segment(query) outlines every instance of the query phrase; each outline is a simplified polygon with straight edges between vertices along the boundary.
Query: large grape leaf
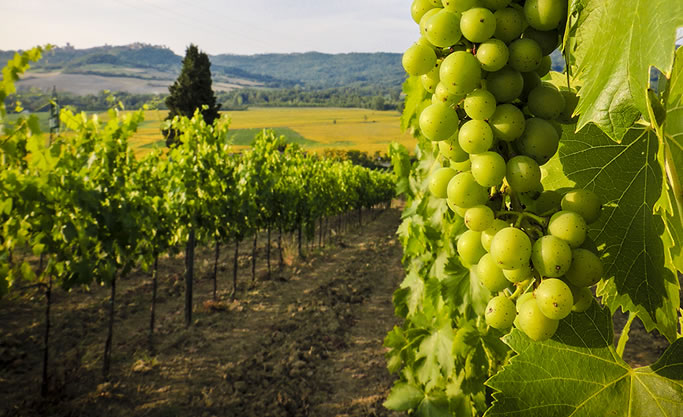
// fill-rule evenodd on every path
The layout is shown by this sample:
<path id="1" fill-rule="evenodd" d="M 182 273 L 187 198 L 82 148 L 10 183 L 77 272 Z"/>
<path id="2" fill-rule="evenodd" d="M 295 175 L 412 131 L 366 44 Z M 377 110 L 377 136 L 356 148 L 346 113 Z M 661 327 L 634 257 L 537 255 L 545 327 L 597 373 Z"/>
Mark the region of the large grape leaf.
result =
<path id="1" fill-rule="evenodd" d="M 500 392 L 494 393 L 495 402 L 484 416 L 559 417 L 629 416 L 634 417 L 677 417 L 683 415 L 683 339 L 679 339 L 670 346 L 658 362 L 648 367 L 633 369 L 618 356 L 613 345 L 613 332 L 609 311 L 595 304 L 585 313 L 574 313 L 562 320 L 555 336 L 550 340 L 536 343 L 515 328 L 505 340 L 518 354 L 497 374 L 487 381 L 487 385 Z"/>
<path id="2" fill-rule="evenodd" d="M 591 226 L 590 235 L 602 251 L 606 277 L 598 286 L 598 294 L 613 312 L 620 306 L 625 310 L 637 312 L 649 332 L 655 327 L 670 340 L 675 339 L 677 323 L 677 311 L 680 304 L 678 279 L 673 266 L 666 255 L 663 238 L 667 235 L 662 217 L 654 214 L 655 206 L 662 195 L 663 173 L 657 160 L 659 141 L 653 130 L 642 128 L 631 129 L 620 143 L 616 143 L 591 124 L 573 136 L 564 137 L 559 152 L 564 174 L 579 187 L 593 190 L 603 199 L 604 210 L 600 220 Z"/>
<path id="3" fill-rule="evenodd" d="M 576 111 L 581 114 L 576 128 L 580 129 L 590 122 L 594 122 L 613 138 L 619 141 L 640 114 L 648 115 L 646 97 L 650 76 L 650 66 L 654 66 L 664 73 L 669 74 L 672 68 L 677 26 L 683 26 L 683 3 L 679 0 L 574 0 L 572 4 L 571 17 L 576 29 L 573 41 L 575 49 L 571 51 L 578 67 L 578 77 L 585 81 L 579 93 L 580 98 Z"/>

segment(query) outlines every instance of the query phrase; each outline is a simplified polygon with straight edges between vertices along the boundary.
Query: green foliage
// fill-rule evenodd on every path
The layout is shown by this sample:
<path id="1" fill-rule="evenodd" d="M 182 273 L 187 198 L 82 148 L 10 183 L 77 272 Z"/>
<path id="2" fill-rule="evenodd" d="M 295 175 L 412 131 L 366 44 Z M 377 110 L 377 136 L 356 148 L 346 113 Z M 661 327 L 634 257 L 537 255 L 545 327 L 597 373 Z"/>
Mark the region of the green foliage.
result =
<path id="1" fill-rule="evenodd" d="M 683 26 L 683 4 L 678 1 L 642 1 L 620 0 L 580 0 L 570 2 L 572 6 L 570 13 L 571 36 L 569 53 L 576 63 L 575 75 L 585 82 L 579 94 L 580 98 L 576 111 L 580 116 L 577 126 L 579 130 L 592 121 L 615 140 L 620 140 L 632 124 L 642 115 L 647 119 L 648 115 L 646 96 L 650 78 L 650 66 L 654 66 L 668 76 L 671 72 L 677 27 Z"/>
<path id="2" fill-rule="evenodd" d="M 672 341 L 676 338 L 679 303 L 679 284 L 675 268 L 667 258 L 662 240 L 665 230 L 662 218 L 654 215 L 655 206 L 661 195 L 665 177 L 657 159 L 659 143 L 654 130 L 639 128 L 631 129 L 620 143 L 615 143 L 594 126 L 589 126 L 564 141 L 559 152 L 564 174 L 579 187 L 595 191 L 604 202 L 604 213 L 600 221 L 591 225 L 590 235 L 598 246 L 602 248 L 602 258 L 605 269 L 605 279 L 598 287 L 598 294 L 613 312 L 620 306 L 629 311 L 637 311 L 649 330 L 655 328 Z"/>
<path id="3" fill-rule="evenodd" d="M 403 83 L 406 98 L 401 127 L 418 137 L 417 162 L 411 163 L 406 150 L 394 145 L 390 151 L 399 190 L 406 197 L 406 207 L 397 233 L 402 244 L 406 277 L 394 294 L 395 313 L 405 320 L 385 337 L 388 367 L 398 379 L 384 406 L 418 416 L 443 415 L 597 416 L 601 415 L 672 416 L 681 414 L 683 362 L 679 275 L 683 269 L 683 194 L 679 172 L 683 162 L 681 102 L 683 95 L 683 52 L 674 53 L 674 37 L 682 15 L 679 2 L 667 1 L 657 3 L 580 0 L 569 2 L 571 14 L 563 40 L 571 75 L 552 73 L 544 79 L 562 90 L 569 83 L 580 92 L 578 132 L 574 124 L 563 130 L 557 155 L 541 167 L 543 189 L 511 194 L 506 185 L 490 190 L 488 205 L 499 216 L 521 207 L 539 214 L 510 215 L 504 223 L 519 225 L 527 222 L 526 233 L 534 241 L 547 232 L 549 207 L 540 211 L 539 190 L 554 190 L 559 200 L 569 187 L 594 191 L 602 204 L 602 215 L 588 226 L 589 241 L 584 247 L 599 255 L 605 273 L 595 289 L 599 298 L 584 312 L 573 312 L 560 321 L 558 331 L 548 340 L 534 341 L 520 330 L 500 331 L 486 325 L 483 313 L 492 294 L 482 286 L 477 265 L 471 266 L 458 255 L 457 244 L 466 230 L 459 207 L 448 207 L 446 200 L 434 197 L 428 188 L 430 176 L 444 166 L 468 170 L 466 163 L 450 160 L 420 133 L 420 113 L 439 96 L 438 87 L 431 96 L 416 76 Z M 612 315 L 619 309 L 636 314 L 649 330 L 665 335 L 671 344 L 657 363 L 634 370 L 621 359 L 629 328 L 615 349 Z M 537 302 L 533 294 L 538 284 L 533 278 L 517 284 L 517 291 L 500 291 L 503 296 Z M 509 160 L 520 153 L 519 140 L 492 148 Z M 657 89 L 649 84 L 651 65 L 662 71 Z M 448 105 L 464 118 L 460 96 Z M 447 56 L 462 45 L 447 50 L 436 49 L 437 56 Z M 512 102 L 520 108 L 526 104 L 525 98 Z"/>
<path id="4" fill-rule="evenodd" d="M 670 346 L 657 363 L 647 367 L 633 369 L 622 360 L 615 350 L 611 318 L 608 310 L 594 304 L 586 313 L 574 314 L 568 320 L 560 321 L 560 327 L 552 341 L 534 342 L 515 329 L 504 340 L 517 354 L 503 370 L 488 381 L 488 385 L 501 392 L 494 394 L 495 403 L 485 416 L 506 416 L 510 415 L 529 416 L 581 416 L 634 415 L 672 417 L 681 415 L 683 408 L 681 397 L 683 393 L 683 339 L 678 340 Z"/>

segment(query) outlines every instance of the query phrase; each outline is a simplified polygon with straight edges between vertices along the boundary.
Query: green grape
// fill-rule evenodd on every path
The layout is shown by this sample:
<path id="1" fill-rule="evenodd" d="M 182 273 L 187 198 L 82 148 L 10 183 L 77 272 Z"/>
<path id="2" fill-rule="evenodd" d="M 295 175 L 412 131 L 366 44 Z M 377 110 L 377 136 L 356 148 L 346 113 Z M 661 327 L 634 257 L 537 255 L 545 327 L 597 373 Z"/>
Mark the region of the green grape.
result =
<path id="1" fill-rule="evenodd" d="M 522 73 L 521 74 L 523 78 L 523 83 L 524 83 L 522 92 L 520 98 L 526 101 L 531 91 L 542 84 L 542 81 L 539 75 L 534 71 Z"/>
<path id="2" fill-rule="evenodd" d="M 502 9 L 508 6 L 511 2 L 511 0 L 482 0 L 484 6 L 489 9 L 494 10 Z"/>
<path id="3" fill-rule="evenodd" d="M 426 74 L 435 67 L 437 58 L 433 48 L 416 43 L 411 46 L 402 56 L 402 63 L 405 70 L 408 74 L 415 76 Z"/>
<path id="4" fill-rule="evenodd" d="M 420 79 L 424 89 L 428 92 L 434 94 L 437 83 L 432 79 L 425 76 L 427 75 L 423 75 L 419 77 L 421 78 Z"/>
<path id="5" fill-rule="evenodd" d="M 520 72 L 526 72 L 533 71 L 539 67 L 543 56 L 542 55 L 540 46 L 534 40 L 527 38 L 514 40 L 509 46 L 509 65 L 514 69 Z"/>
<path id="6" fill-rule="evenodd" d="M 485 253 L 479 260 L 477 267 L 477 275 L 480 283 L 492 293 L 496 293 L 510 286 L 510 282 L 504 276 L 501 269 L 497 266 L 495 261 L 489 253 Z"/>
<path id="7" fill-rule="evenodd" d="M 560 114 L 557 119 L 560 123 L 567 124 L 575 124 L 578 120 L 578 116 L 573 116 L 574 111 L 578 103 L 579 98 L 575 92 L 567 90 L 562 90 L 561 93 L 564 99 L 565 106 Z"/>
<path id="8" fill-rule="evenodd" d="M 509 8 L 502 8 L 493 12 L 496 19 L 496 29 L 494 33 L 494 37 L 506 43 L 508 43 L 515 39 L 519 38 L 523 30 L 526 23 L 523 14 L 516 9 L 507 7 Z"/>
<path id="9" fill-rule="evenodd" d="M 468 208 L 483 204 L 488 200 L 488 193 L 486 189 L 478 184 L 470 172 L 461 172 L 451 179 L 448 184 L 447 193 L 447 198 L 454 204 L 459 207 Z"/>
<path id="10" fill-rule="evenodd" d="M 446 140 L 438 142 L 440 154 L 452 161 L 457 162 L 463 162 L 468 160 L 469 154 L 462 149 L 459 144 L 457 138 L 457 133 L 450 138 Z"/>
<path id="11" fill-rule="evenodd" d="M 599 196 L 593 191 L 585 189 L 574 189 L 565 194 L 561 201 L 561 209 L 577 213 L 582 216 L 588 225 L 598 220 L 601 214 L 601 207 L 602 207 Z"/>
<path id="12" fill-rule="evenodd" d="M 440 72 L 440 78 L 442 82 L 452 94 L 464 96 L 475 89 L 480 87 L 481 81 L 481 68 L 479 62 L 472 54 L 465 51 L 456 51 L 445 58 L 441 65 Z"/>
<path id="13" fill-rule="evenodd" d="M 587 227 L 586 223 L 582 216 L 574 212 L 562 210 L 554 214 L 550 219 L 548 229 L 549 233 L 565 241 L 573 248 L 578 248 L 584 241 L 586 237 Z"/>
<path id="14" fill-rule="evenodd" d="M 526 120 L 525 129 L 521 137 L 516 140 L 515 144 L 517 148 L 522 154 L 532 158 L 540 165 L 547 163 L 558 150 L 560 139 L 554 127 L 547 121 L 543 119 L 534 117 Z"/>
<path id="15" fill-rule="evenodd" d="M 568 270 L 565 275 L 566 280 L 573 285 L 580 287 L 588 287 L 597 283 L 603 277 L 603 266 L 601 261 L 597 255 L 589 250 L 581 248 L 577 248 L 572 251 L 572 262 Z"/>
<path id="16" fill-rule="evenodd" d="M 509 51 L 507 46 L 503 41 L 492 38 L 480 44 L 477 50 L 476 57 L 483 69 L 490 72 L 494 72 L 502 69 L 507 64 L 509 57 Z"/>
<path id="17" fill-rule="evenodd" d="M 529 263 L 532 250 L 531 242 L 526 233 L 519 229 L 512 227 L 506 227 L 496 233 L 491 242 L 489 254 L 490 253 L 500 269 L 518 269 Z"/>
<path id="18" fill-rule="evenodd" d="M 503 274 L 508 281 L 515 283 L 522 282 L 532 277 L 534 273 L 533 268 L 527 264 L 518 269 L 506 269 L 502 270 Z"/>
<path id="19" fill-rule="evenodd" d="M 451 163 L 451 167 L 455 169 L 460 172 L 470 171 L 471 167 L 471 162 L 469 158 L 467 160 L 463 162 L 459 162 Z"/>
<path id="20" fill-rule="evenodd" d="M 460 28 L 462 35 L 468 40 L 475 43 L 480 43 L 489 39 L 495 32 L 496 19 L 491 11 L 485 8 L 481 8 L 477 7 L 466 10 L 462 14 L 460 22 Z"/>
<path id="21" fill-rule="evenodd" d="M 536 203 L 533 212 L 537 214 L 544 214 L 549 213 L 556 212 L 561 210 L 561 203 L 562 195 L 556 191 L 552 190 L 547 190 L 542 192 L 535 202 Z"/>
<path id="22" fill-rule="evenodd" d="M 466 264 L 471 265 L 477 264 L 482 256 L 487 253 L 481 245 L 481 232 L 477 232 L 470 230 L 466 230 L 458 239 L 456 245 L 457 252 Z"/>
<path id="23" fill-rule="evenodd" d="M 425 28 L 425 35 L 431 44 L 440 47 L 448 47 L 458 42 L 461 38 L 460 25 L 460 15 L 441 8 L 440 11 L 428 19 Z"/>
<path id="24" fill-rule="evenodd" d="M 454 209 L 454 210 L 458 216 L 464 219 L 464 216 L 467 210 L 466 208 L 461 208 L 453 205 Z M 448 200 L 446 201 L 450 203 L 450 201 Z"/>
<path id="25" fill-rule="evenodd" d="M 531 258 L 534 268 L 544 277 L 560 277 L 566 273 L 572 262 L 572 251 L 568 244 L 560 239 L 550 235 L 546 235 L 537 240 L 532 247 L 532 254 Z"/>
<path id="26" fill-rule="evenodd" d="M 532 159 L 526 156 L 520 155 L 512 158 L 508 161 L 506 169 L 506 180 L 514 192 L 526 192 L 534 190 L 539 186 L 541 178 L 541 172 L 538 163 Z"/>
<path id="27" fill-rule="evenodd" d="M 470 154 L 471 166 L 471 172 L 476 182 L 483 187 L 492 187 L 500 185 L 506 173 L 506 164 L 502 156 L 495 152 L 490 151 L 471 155 Z"/>
<path id="28" fill-rule="evenodd" d="M 501 230 L 509 226 L 505 221 L 499 219 L 495 219 L 492 225 L 484 231 L 482 232 L 481 237 L 481 243 L 486 251 L 490 251 L 491 243 L 495 235 Z"/>
<path id="29" fill-rule="evenodd" d="M 481 89 L 476 89 L 467 95 L 464 101 L 464 109 L 466 113 L 471 119 L 480 120 L 486 120 L 492 116 L 496 108 L 496 104 L 495 97 L 488 91 Z"/>
<path id="30" fill-rule="evenodd" d="M 492 209 L 485 205 L 479 205 L 470 208 L 465 212 L 464 221 L 468 229 L 481 232 L 487 229 L 493 224 L 494 218 L 494 214 Z"/>
<path id="31" fill-rule="evenodd" d="M 560 320 L 570 314 L 574 302 L 571 290 L 566 283 L 559 279 L 555 278 L 543 279 L 535 291 L 535 296 L 538 307 L 545 316 L 551 319 Z"/>
<path id="32" fill-rule="evenodd" d="M 424 14 L 420 20 L 419 25 L 420 29 L 420 33 L 423 39 L 427 41 L 430 45 L 435 46 L 427 39 L 427 24 L 431 18 L 436 15 L 440 11 L 444 9 L 438 8 L 433 9 L 429 10 Z"/>
<path id="33" fill-rule="evenodd" d="M 457 131 L 459 120 L 456 112 L 451 108 L 444 104 L 434 103 L 425 108 L 420 115 L 419 120 L 419 125 L 424 136 L 433 141 L 438 141 L 447 139 L 453 135 Z"/>
<path id="34" fill-rule="evenodd" d="M 542 57 L 540 64 L 535 70 L 536 73 L 541 77 L 543 77 L 549 73 L 552 68 L 552 60 L 550 56 L 547 55 Z"/>
<path id="35" fill-rule="evenodd" d="M 476 7 L 480 7 L 480 0 L 442 0 L 443 7 L 448 10 L 452 12 L 462 13 L 467 10 Z"/>
<path id="36" fill-rule="evenodd" d="M 522 305 L 531 300 L 535 301 L 535 297 L 533 293 L 534 292 L 528 292 L 523 294 L 517 299 L 516 304 L 516 310 L 519 314 Z"/>
<path id="37" fill-rule="evenodd" d="M 504 295 L 500 295 L 492 298 L 488 303 L 485 312 L 485 322 L 490 326 L 500 330 L 504 330 L 511 327 L 516 316 L 515 304 Z"/>
<path id="38" fill-rule="evenodd" d="M 587 287 L 580 287 L 570 286 L 570 287 L 574 301 L 574 305 L 572 307 L 572 312 L 584 312 L 589 309 L 593 301 L 593 295 L 591 290 Z"/>
<path id="39" fill-rule="evenodd" d="M 447 167 L 436 170 L 431 176 L 429 184 L 429 189 L 433 196 L 437 198 L 447 198 L 447 189 L 449 181 L 458 173 L 454 169 Z"/>
<path id="40" fill-rule="evenodd" d="M 547 31 L 557 29 L 561 21 L 566 17 L 567 9 L 567 0 L 526 0 L 524 6 L 524 11 L 527 21 L 531 27 L 540 31 Z"/>
<path id="41" fill-rule="evenodd" d="M 463 99 L 465 95 L 460 95 L 462 96 L 452 94 L 445 85 L 440 81 L 436 86 L 435 91 L 432 97 L 432 103 L 439 103 L 444 104 L 449 107 L 453 107 Z"/>
<path id="42" fill-rule="evenodd" d="M 564 109 L 565 105 L 563 96 L 553 85 L 546 83 L 542 83 L 541 85 L 535 88 L 529 93 L 528 100 L 529 111 L 536 116 L 545 119 L 554 119 L 558 117 Z"/>
<path id="43" fill-rule="evenodd" d="M 507 103 L 512 101 L 519 97 L 522 91 L 524 85 L 524 81 L 521 73 L 508 66 L 506 66 L 500 70 L 489 74 L 486 80 L 486 87 L 496 98 L 499 103 Z"/>
<path id="44" fill-rule="evenodd" d="M 541 341 L 550 339 L 555 333 L 559 325 L 559 320 L 551 319 L 545 316 L 541 311 L 536 300 L 534 299 L 530 299 L 521 305 L 518 317 L 519 328 L 531 339 L 535 341 Z"/>
<path id="45" fill-rule="evenodd" d="M 441 0 L 430 0 L 431 4 L 435 7 L 442 8 L 442 4 Z"/>
<path id="46" fill-rule="evenodd" d="M 493 134 L 491 129 L 487 122 L 482 120 L 469 120 L 461 126 L 458 136 L 459 143 L 462 149 L 470 154 L 475 154 L 485 152 L 490 148 L 493 143 Z"/>
<path id="47" fill-rule="evenodd" d="M 560 38 L 557 30 L 543 31 L 539 31 L 530 26 L 525 29 L 523 34 L 523 38 L 527 38 L 535 40 L 541 48 L 542 54 L 544 56 L 548 56 L 559 46 L 560 42 Z"/>
<path id="48" fill-rule="evenodd" d="M 419 24 L 422 17 L 427 12 L 435 7 L 430 0 L 413 0 L 411 7 L 411 15 L 414 21 Z"/>
<path id="49" fill-rule="evenodd" d="M 511 142 L 520 137 L 524 131 L 526 123 L 523 112 L 518 108 L 511 104 L 501 104 L 496 107 L 495 113 L 489 118 L 489 123 L 495 138 L 505 141 Z"/>

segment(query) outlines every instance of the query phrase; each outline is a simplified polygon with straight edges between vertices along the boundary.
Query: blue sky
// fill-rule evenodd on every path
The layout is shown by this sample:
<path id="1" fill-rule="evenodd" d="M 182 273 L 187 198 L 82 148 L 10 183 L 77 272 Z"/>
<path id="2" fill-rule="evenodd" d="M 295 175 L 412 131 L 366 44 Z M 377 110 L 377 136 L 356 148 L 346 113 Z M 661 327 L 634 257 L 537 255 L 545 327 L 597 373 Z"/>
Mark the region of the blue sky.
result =
<path id="1" fill-rule="evenodd" d="M 274 52 L 299 52 L 316 51 L 332 53 L 347 52 L 402 52 L 418 38 L 418 29 L 410 16 L 410 1 L 400 0 L 142 0 L 0 0 L 0 13 L 3 17 L 0 27 L 0 50 L 23 49 L 48 43 L 63 47 L 67 42 L 78 48 L 105 45 L 120 45 L 139 42 L 168 46 L 181 56 L 189 43 L 194 43 L 210 54 L 230 53 L 247 54 Z"/>

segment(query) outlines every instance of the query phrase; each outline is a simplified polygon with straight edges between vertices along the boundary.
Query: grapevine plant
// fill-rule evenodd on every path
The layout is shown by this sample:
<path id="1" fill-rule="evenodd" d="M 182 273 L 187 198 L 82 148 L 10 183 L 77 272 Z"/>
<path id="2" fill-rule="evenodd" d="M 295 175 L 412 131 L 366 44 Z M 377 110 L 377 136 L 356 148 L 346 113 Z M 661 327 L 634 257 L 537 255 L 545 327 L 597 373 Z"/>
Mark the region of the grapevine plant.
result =
<path id="1" fill-rule="evenodd" d="M 403 245 L 407 276 L 394 295 L 395 312 L 405 320 L 385 337 L 389 370 L 399 375 L 384 406 L 419 416 L 683 416 L 683 348 L 679 274 L 683 269 L 683 193 L 678 172 L 683 166 L 683 52 L 675 50 L 676 29 L 683 25 L 683 3 L 677 1 L 571 0 L 413 0 L 410 11 L 422 37 L 403 54 L 403 66 L 410 76 L 403 87 L 407 97 L 401 126 L 418 137 L 417 161 L 413 164 L 405 148 L 395 145 L 390 149 L 400 192 L 406 196 L 406 206 L 398 233 Z M 622 359 L 631 324 L 637 316 L 648 331 L 662 334 L 671 344 L 656 364 L 634 369 Z M 612 318 L 619 308 L 630 315 L 617 342 Z M 551 71 L 551 54 L 561 50 L 566 63 L 563 73 Z M 649 79 L 653 66 L 660 73 L 657 84 Z"/>

